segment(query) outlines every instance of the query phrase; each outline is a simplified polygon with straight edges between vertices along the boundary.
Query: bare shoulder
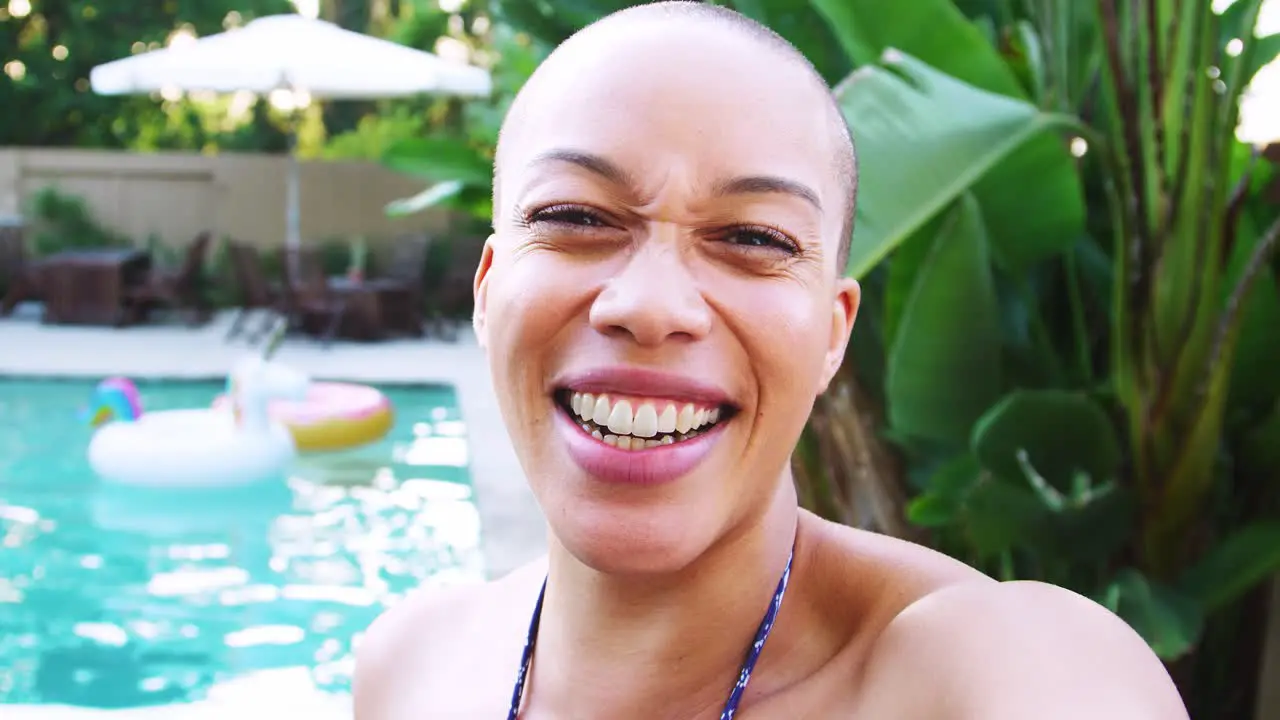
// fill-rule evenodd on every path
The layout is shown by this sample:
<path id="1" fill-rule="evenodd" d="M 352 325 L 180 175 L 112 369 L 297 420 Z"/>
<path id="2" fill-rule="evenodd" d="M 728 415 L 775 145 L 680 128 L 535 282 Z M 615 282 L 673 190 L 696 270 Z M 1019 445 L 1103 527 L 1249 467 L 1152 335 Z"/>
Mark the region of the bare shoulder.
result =
<path id="1" fill-rule="evenodd" d="M 365 631 L 357 644 L 353 689 L 356 720 L 391 720 L 428 711 L 450 700 L 449 693 L 437 691 L 435 687 L 461 683 L 458 690 L 466 695 L 465 686 L 474 687 L 485 684 L 484 668 L 498 665 L 493 660 L 505 651 L 511 629 L 520 623 L 510 600 L 526 594 L 532 578 L 546 567 L 540 561 L 490 582 L 416 590 L 381 614 Z M 430 697 L 431 708 L 424 706 Z"/>
<path id="2" fill-rule="evenodd" d="M 1086 597 L 1043 582 L 960 582 L 945 586 L 913 602 L 892 620 L 877 639 L 868 663 L 866 683 L 901 716 L 996 720 L 1035 717 L 1045 720 L 1105 719 L 1144 720 L 1186 720 L 1188 714 L 1164 666 L 1144 642 L 1122 619 Z M 907 694 L 921 676 L 931 678 L 929 694 Z M 910 698 L 911 707 L 902 707 L 902 698 Z"/>
<path id="3" fill-rule="evenodd" d="M 846 587 L 844 591 L 836 590 L 837 594 L 855 596 L 891 616 L 895 616 L 909 605 L 932 593 L 955 584 L 974 582 L 995 582 L 970 566 L 925 546 L 890 536 L 862 530 L 824 520 L 804 511 L 801 517 L 802 534 L 809 539 L 811 562 L 820 568 L 823 575 Z"/>
<path id="4" fill-rule="evenodd" d="M 820 578 L 811 592 L 832 600 L 832 624 L 848 617 L 853 631 L 849 635 L 857 681 L 859 716 L 959 720 L 1010 720 L 1034 717 L 1043 720 L 1187 720 L 1179 694 L 1161 662 L 1127 623 L 1094 601 L 1057 586 L 1032 582 L 998 582 L 961 562 L 919 544 L 830 523 L 806 514 L 801 523 L 809 540 L 809 559 Z"/>

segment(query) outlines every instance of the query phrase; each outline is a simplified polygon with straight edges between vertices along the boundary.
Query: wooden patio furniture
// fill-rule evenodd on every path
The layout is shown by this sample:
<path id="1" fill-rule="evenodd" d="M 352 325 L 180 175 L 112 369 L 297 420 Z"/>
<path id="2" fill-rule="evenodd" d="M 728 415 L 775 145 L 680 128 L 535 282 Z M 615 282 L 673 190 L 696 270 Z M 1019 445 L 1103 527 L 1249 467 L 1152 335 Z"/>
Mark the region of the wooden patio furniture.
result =
<path id="1" fill-rule="evenodd" d="M 473 292 L 475 276 L 485 246 L 485 238 L 463 236 L 452 239 L 448 267 L 439 281 L 430 291 L 429 301 L 433 309 L 433 325 L 438 336 L 450 341 L 456 341 L 458 334 L 458 319 L 470 311 L 474 301 Z"/>
<path id="2" fill-rule="evenodd" d="M 20 302 L 43 299 L 40 286 L 39 264 L 29 256 L 26 245 L 25 228 L 22 224 L 2 224 L 0 228 L 0 286 L 6 291 L 0 298 L 0 317 L 9 316 Z"/>
<path id="3" fill-rule="evenodd" d="M 425 266 L 431 243 L 430 237 L 424 234 L 399 236 L 394 242 L 387 271 L 379 274 L 374 280 L 379 292 L 384 325 L 388 328 L 407 333 L 415 337 L 421 337 L 425 334 L 424 299 Z"/>
<path id="4" fill-rule="evenodd" d="M 230 241 L 226 244 L 233 277 L 239 291 L 239 306 L 225 339 L 228 343 L 242 333 L 249 318 L 255 311 L 262 311 L 267 317 L 247 338 L 251 344 L 271 331 L 281 317 L 289 319 L 290 311 L 283 288 L 279 284 L 270 282 L 263 267 L 262 256 L 256 247 L 242 242 Z"/>
<path id="5" fill-rule="evenodd" d="M 282 265 L 284 296 L 291 328 L 300 328 L 309 335 L 320 337 L 324 347 L 328 348 L 339 329 L 347 309 L 347 297 L 331 289 L 319 252 L 313 248 L 286 249 L 285 261 Z"/>
<path id="6" fill-rule="evenodd" d="M 151 257 L 146 251 L 129 247 L 99 247 L 60 251 L 39 260 L 39 284 L 44 303 L 43 322 L 53 324 L 107 325 L 121 327 L 137 320 L 135 308 L 128 298 L 129 288 L 143 284 L 150 273 Z"/>
<path id="7" fill-rule="evenodd" d="M 136 321 L 145 320 L 151 310 L 162 307 L 189 313 L 189 324 L 194 325 L 206 323 L 213 313 L 203 293 L 203 274 L 213 234 L 206 231 L 197 235 L 187 247 L 181 265 L 173 270 L 152 270 L 142 282 L 125 289 L 125 301 Z"/>

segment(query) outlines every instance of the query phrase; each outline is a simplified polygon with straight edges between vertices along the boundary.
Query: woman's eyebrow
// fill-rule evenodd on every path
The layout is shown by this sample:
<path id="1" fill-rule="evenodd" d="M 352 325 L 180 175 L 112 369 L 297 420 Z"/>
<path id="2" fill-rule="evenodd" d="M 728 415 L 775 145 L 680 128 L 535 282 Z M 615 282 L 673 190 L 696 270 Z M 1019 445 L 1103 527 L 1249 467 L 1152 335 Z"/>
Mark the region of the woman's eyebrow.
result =
<path id="1" fill-rule="evenodd" d="M 800 198 L 821 212 L 822 208 L 818 194 L 810 187 L 796 180 L 772 175 L 747 175 L 731 178 L 717 183 L 713 195 L 720 196 L 743 194 L 784 194 Z M 553 149 L 537 156 L 529 165 L 534 166 L 557 163 L 567 163 L 591 172 L 614 184 L 634 189 L 636 185 L 632 176 L 616 163 L 603 156 L 589 152 L 571 149 Z"/>
<path id="2" fill-rule="evenodd" d="M 817 193 L 807 185 L 791 179 L 768 175 L 751 175 L 732 178 L 716 185 L 715 194 L 719 196 L 739 194 L 766 194 L 773 193 L 789 195 L 801 198 L 821 212 L 822 207 Z"/>
<path id="3" fill-rule="evenodd" d="M 581 168 L 598 175 L 613 183 L 630 187 L 635 187 L 632 176 L 615 163 L 600 155 L 578 150 L 566 149 L 554 149 L 538 155 L 529 165 L 534 166 L 559 163 L 567 163 Z"/>

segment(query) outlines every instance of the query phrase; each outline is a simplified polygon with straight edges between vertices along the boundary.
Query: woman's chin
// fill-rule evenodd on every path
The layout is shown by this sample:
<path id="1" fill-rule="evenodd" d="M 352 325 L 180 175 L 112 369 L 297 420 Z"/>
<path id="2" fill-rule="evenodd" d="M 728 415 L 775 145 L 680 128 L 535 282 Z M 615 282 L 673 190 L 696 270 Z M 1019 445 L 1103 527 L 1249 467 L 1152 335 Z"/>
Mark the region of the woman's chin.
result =
<path id="1" fill-rule="evenodd" d="M 672 508 L 666 512 L 649 509 L 644 514 L 623 512 L 594 512 L 562 515 L 552 522 L 552 530 L 559 544 L 580 563 L 598 572 L 611 575 L 662 574 L 679 571 L 695 560 L 714 539 L 707 534 L 706 517 L 700 522 L 689 514 L 677 512 Z"/>

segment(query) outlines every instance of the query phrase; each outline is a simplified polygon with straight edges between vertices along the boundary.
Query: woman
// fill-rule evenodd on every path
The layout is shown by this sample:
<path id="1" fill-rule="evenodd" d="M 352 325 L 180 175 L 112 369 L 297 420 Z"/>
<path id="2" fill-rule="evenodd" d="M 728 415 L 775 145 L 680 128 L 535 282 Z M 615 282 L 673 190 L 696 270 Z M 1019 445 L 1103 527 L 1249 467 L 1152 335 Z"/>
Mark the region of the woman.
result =
<path id="1" fill-rule="evenodd" d="M 806 718 L 1183 718 L 1186 714 L 1162 666 L 1127 625 L 1091 602 L 1055 587 L 1026 583 L 1000 584 L 923 547 L 827 523 L 799 510 L 788 462 L 813 403 L 840 365 L 858 305 L 858 285 L 842 276 L 856 188 L 853 148 L 828 90 L 798 52 L 772 33 L 729 11 L 693 3 L 656 3 L 615 14 L 564 43 L 527 84 L 507 117 L 498 154 L 494 227 L 476 278 L 476 330 L 487 351 L 502 412 L 528 480 L 548 520 L 548 559 L 490 584 L 411 598 L 377 621 L 360 644 L 355 693 L 358 720 L 405 718 Z"/>

